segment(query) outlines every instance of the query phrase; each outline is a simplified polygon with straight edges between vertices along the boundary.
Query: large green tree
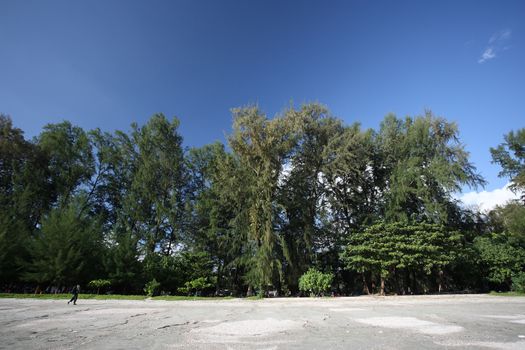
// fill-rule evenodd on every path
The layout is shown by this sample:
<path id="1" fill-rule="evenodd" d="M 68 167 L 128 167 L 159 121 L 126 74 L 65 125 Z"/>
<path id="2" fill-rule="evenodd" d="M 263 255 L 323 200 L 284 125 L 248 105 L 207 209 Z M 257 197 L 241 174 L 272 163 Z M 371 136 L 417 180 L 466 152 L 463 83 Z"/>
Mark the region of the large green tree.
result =
<path id="1" fill-rule="evenodd" d="M 188 193 L 186 197 L 186 212 L 188 225 L 185 239 L 186 247 L 194 253 L 202 252 L 207 254 L 213 262 L 213 269 L 216 273 L 215 286 L 216 291 L 222 289 L 237 290 L 240 284 L 239 275 L 243 267 L 242 250 L 246 241 L 245 229 L 247 224 L 240 224 L 246 212 L 247 185 L 239 161 L 225 151 L 225 147 L 220 142 L 200 148 L 194 148 L 189 151 L 186 160 L 189 176 Z"/>
<path id="2" fill-rule="evenodd" d="M 387 116 L 383 121 L 378 136 L 378 142 L 383 160 L 380 170 L 385 172 L 384 177 L 383 195 L 384 199 L 384 213 L 386 221 L 427 220 L 438 223 L 448 223 L 450 209 L 456 209 L 452 195 L 466 185 L 473 187 L 485 184 L 483 178 L 477 173 L 476 169 L 469 159 L 469 155 L 464 146 L 459 140 L 457 125 L 442 118 L 435 117 L 430 111 L 422 117 L 399 119 L 392 115 Z"/>
<path id="3" fill-rule="evenodd" d="M 52 201 L 52 190 L 49 184 L 48 159 L 39 147 L 26 140 L 21 129 L 14 127 L 9 116 L 0 115 L 0 251 L 0 279 L 4 283 L 16 281 L 19 277 L 23 264 L 28 258 L 27 242 L 33 230 L 39 225 L 42 214 L 46 212 Z"/>
<path id="4" fill-rule="evenodd" d="M 73 125 L 67 121 L 57 124 L 49 124 L 45 126 L 43 131 L 38 137 L 38 146 L 45 152 L 49 159 L 48 167 L 55 197 L 55 206 L 67 206 L 72 197 L 80 191 L 85 189 L 95 171 L 95 162 L 91 145 L 87 133 L 81 128 Z"/>
<path id="5" fill-rule="evenodd" d="M 364 224 L 372 222 L 378 218 L 378 201 L 380 193 L 380 184 L 377 178 L 377 170 L 379 165 L 374 144 L 374 133 L 370 130 L 362 132 L 358 123 L 345 128 L 338 134 L 333 135 L 323 153 L 325 163 L 322 176 L 323 181 L 328 190 L 330 205 L 334 219 L 338 224 L 340 231 L 346 233 L 359 228 Z"/>
<path id="6" fill-rule="evenodd" d="M 292 109 L 283 115 L 270 120 L 255 107 L 233 109 L 234 120 L 233 132 L 229 137 L 229 142 L 233 151 L 247 171 L 247 175 L 250 181 L 249 186 L 250 199 L 248 211 L 249 222 L 248 233 L 248 239 L 253 250 L 246 277 L 250 285 L 263 289 L 280 282 L 282 269 L 279 250 L 280 238 L 274 226 L 277 213 L 280 209 L 276 201 L 280 175 L 291 151 L 297 142 L 300 119 Z"/>
<path id="7" fill-rule="evenodd" d="M 183 230 L 183 197 L 185 182 L 185 176 L 182 139 L 178 132 L 179 121 L 175 117 L 171 122 L 160 113 L 151 117 L 143 127 L 133 123 L 131 134 L 118 131 L 113 138 L 94 133 L 93 138 L 99 146 L 99 156 L 106 175 L 100 184 L 103 191 L 98 192 L 99 202 L 105 205 L 110 214 L 109 218 L 116 232 L 124 232 L 135 237 L 144 254 L 156 254 L 160 252 L 169 255 L 174 249 Z"/>
<path id="8" fill-rule="evenodd" d="M 31 260 L 28 264 L 24 278 L 29 281 L 35 282 L 39 284 L 49 283 L 58 286 L 72 285 L 78 283 L 86 283 L 93 279 L 97 278 L 102 271 L 102 233 L 97 220 L 83 213 L 82 209 L 85 198 L 72 198 L 67 206 L 54 208 L 44 219 L 41 226 L 29 243 L 31 254 Z"/>
<path id="9" fill-rule="evenodd" d="M 293 112 L 302 121 L 298 139 L 288 161 L 285 165 L 279 181 L 278 201 L 283 209 L 282 213 L 276 218 L 277 226 L 279 230 L 283 252 L 283 270 L 286 286 L 292 293 L 297 293 L 299 277 L 313 265 L 321 264 L 325 257 L 334 250 L 337 240 L 332 228 L 336 226 L 327 224 L 333 216 L 329 215 L 326 173 L 327 164 L 325 151 L 331 139 L 344 132 L 341 121 L 331 116 L 326 108 L 317 104 L 309 104 Z"/>
<path id="10" fill-rule="evenodd" d="M 525 191 L 525 128 L 515 131 L 511 131 L 507 134 L 504 137 L 505 142 L 499 145 L 498 147 L 489 149 L 492 155 L 493 162 L 499 164 L 502 169 L 498 175 L 502 177 L 509 177 L 511 181 L 510 188 L 517 192 Z M 522 198 L 525 199 L 525 193 Z"/>

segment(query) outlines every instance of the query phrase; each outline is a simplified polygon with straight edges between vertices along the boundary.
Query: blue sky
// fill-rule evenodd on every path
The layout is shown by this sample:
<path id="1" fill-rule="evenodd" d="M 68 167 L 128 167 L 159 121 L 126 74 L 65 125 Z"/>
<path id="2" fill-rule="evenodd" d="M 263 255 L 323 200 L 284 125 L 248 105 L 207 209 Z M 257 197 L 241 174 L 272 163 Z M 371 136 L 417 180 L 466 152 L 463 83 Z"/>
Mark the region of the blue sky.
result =
<path id="1" fill-rule="evenodd" d="M 28 137 L 37 135 L 46 123 L 68 120 L 87 129 L 99 127 L 105 130 L 128 129 L 131 122 L 144 123 L 154 112 L 179 117 L 185 146 L 200 146 L 224 138 L 231 125 L 230 108 L 256 102 L 270 117 L 292 103 L 320 102 L 328 106 L 332 113 L 349 123 L 360 121 L 364 127 L 376 128 L 389 111 L 401 116 L 422 114 L 426 108 L 458 124 L 461 138 L 479 170 L 488 181 L 487 191 L 503 187 L 508 180 L 497 178 L 498 167 L 490 163 L 489 147 L 502 143 L 504 133 L 525 126 L 525 1 L 196 1 L 30 1 L 0 0 L 0 112 L 12 115 L 15 125 L 26 131 Z"/>

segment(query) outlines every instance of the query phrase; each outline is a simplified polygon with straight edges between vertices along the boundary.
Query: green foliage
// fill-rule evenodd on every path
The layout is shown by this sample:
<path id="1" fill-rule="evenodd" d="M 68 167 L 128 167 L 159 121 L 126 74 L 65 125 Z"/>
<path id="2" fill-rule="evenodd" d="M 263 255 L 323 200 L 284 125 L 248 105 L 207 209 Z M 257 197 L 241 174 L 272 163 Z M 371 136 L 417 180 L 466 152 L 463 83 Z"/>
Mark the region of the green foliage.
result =
<path id="1" fill-rule="evenodd" d="M 372 130 L 362 131 L 358 124 L 343 128 L 331 137 L 323 151 L 324 162 L 322 170 L 322 176 L 330 206 L 335 211 L 334 219 L 347 231 L 357 229 L 362 225 L 376 219 L 379 209 L 377 200 L 381 186 L 380 179 L 374 170 L 378 155 Z"/>
<path id="2" fill-rule="evenodd" d="M 27 245 L 29 241 L 29 233 L 20 221 L 14 219 L 9 214 L 11 210 L 7 209 L 0 212 L 0 280 L 5 281 L 16 281 L 19 276 L 19 271 L 23 270 L 24 267 L 22 258 L 28 254 L 27 249 Z"/>
<path id="3" fill-rule="evenodd" d="M 160 284 L 159 289 L 164 292 L 176 293 L 183 286 L 185 282 L 201 278 L 205 278 L 208 281 L 213 281 L 212 270 L 213 264 L 209 256 L 206 252 L 192 252 L 184 251 L 172 256 L 155 254 L 151 254 L 147 256 L 143 263 L 144 274 L 147 280 L 156 279 Z"/>
<path id="4" fill-rule="evenodd" d="M 215 266 L 217 289 L 223 288 L 235 290 L 241 286 L 239 273 L 245 265 L 242 251 L 246 245 L 246 217 L 247 179 L 243 175 L 245 170 L 234 157 L 226 152 L 222 144 L 216 143 L 200 148 L 194 148 L 190 150 L 186 161 L 190 177 L 188 203 L 186 211 L 187 222 L 186 241 L 197 251 L 201 251 L 207 255 L 206 269 Z"/>
<path id="5" fill-rule="evenodd" d="M 509 238 L 513 238 L 521 243 L 524 248 L 525 246 L 525 206 L 517 201 L 512 201 L 501 207 L 497 207 L 489 213 L 489 223 L 493 232 L 501 233 L 505 232 L 509 234 Z"/>
<path id="6" fill-rule="evenodd" d="M 169 255 L 175 247 L 177 237 L 181 231 L 181 225 L 184 206 L 182 200 L 185 174 L 182 144 L 182 138 L 178 132 L 179 121 L 175 117 L 171 122 L 163 114 L 155 114 L 143 127 L 133 124 L 131 138 L 133 145 L 131 152 L 133 159 L 133 173 L 132 180 L 125 205 L 135 223 L 137 233 L 144 242 L 144 253 L 149 254 L 159 248 Z"/>
<path id="7" fill-rule="evenodd" d="M 87 183 L 93 174 L 95 169 L 94 158 L 88 136 L 82 128 L 74 126 L 67 121 L 57 124 L 49 124 L 45 126 L 43 131 L 38 138 L 38 146 L 49 156 L 49 165 L 51 180 L 60 206 L 68 205 L 69 201 L 76 192 L 80 185 Z"/>
<path id="8" fill-rule="evenodd" d="M 147 296 L 149 297 L 153 297 L 158 292 L 160 285 L 160 283 L 155 279 L 153 279 L 145 284 L 144 289 L 143 289 Z"/>
<path id="9" fill-rule="evenodd" d="M 382 187 L 388 190 L 385 193 L 385 218 L 388 222 L 403 221 L 426 221 L 438 223 L 447 223 L 453 192 L 461 190 L 462 186 L 467 185 L 475 187 L 485 183 L 481 176 L 476 173 L 476 169 L 473 164 L 469 162 L 468 155 L 463 146 L 459 141 L 457 125 L 435 116 L 429 110 L 423 117 L 399 119 L 392 115 L 387 116 L 382 123 L 378 138 L 378 145 L 382 160 L 382 169 L 384 180 L 389 185 Z"/>
<path id="10" fill-rule="evenodd" d="M 46 168 L 46 164 L 40 164 L 46 159 L 37 147 L 23 138 L 23 131 L 13 126 L 11 118 L 0 114 L 0 279 L 3 283 L 18 282 L 24 269 L 24 264 L 29 258 L 28 244 L 32 232 L 35 228 L 45 208 L 49 207 L 51 200 L 51 192 L 49 188 Z"/>
<path id="11" fill-rule="evenodd" d="M 500 165 L 502 169 L 499 174 L 500 177 L 509 177 L 511 181 L 511 189 L 517 192 L 525 189 L 525 128 L 523 128 L 516 131 L 517 132 L 512 131 L 505 135 L 504 138 L 505 142 L 495 148 L 491 148 L 490 151 L 492 155 L 493 163 L 496 163 Z"/>
<path id="12" fill-rule="evenodd" d="M 515 292 L 524 293 L 525 293 L 525 271 L 520 271 L 522 272 L 517 273 L 512 276 L 512 283 L 511 290 Z"/>
<path id="13" fill-rule="evenodd" d="M 201 291 L 205 289 L 209 288 L 213 286 L 213 284 L 209 283 L 206 277 L 199 277 L 199 278 L 189 281 L 185 282 L 184 287 L 177 288 L 180 292 L 185 293 L 189 295 L 193 293 L 196 295 L 200 294 Z"/>
<path id="14" fill-rule="evenodd" d="M 457 250 L 461 248 L 460 244 L 461 236 L 458 232 L 451 232 L 441 225 L 423 223 L 410 225 L 402 223 L 394 223 L 390 224 L 380 223 L 367 227 L 364 231 L 355 233 L 349 236 L 348 245 L 342 253 L 341 258 L 347 269 L 362 274 L 374 274 L 380 277 L 383 283 L 387 277 L 395 274 L 399 275 L 404 271 L 428 274 L 441 271 L 455 259 Z M 385 293 L 382 285 L 381 294 Z"/>
<path id="15" fill-rule="evenodd" d="M 307 272 L 300 277 L 299 282 L 299 288 L 301 291 L 310 293 L 311 296 L 319 296 L 326 292 L 330 289 L 334 276 L 332 273 L 323 273 L 319 271 L 314 268 L 310 268 Z"/>
<path id="16" fill-rule="evenodd" d="M 331 152 L 326 150 L 331 140 L 342 133 L 343 127 L 342 122 L 331 116 L 325 107 L 315 104 L 303 106 L 300 110 L 294 112 L 303 120 L 297 144 L 291 153 L 290 158 L 283 168 L 276 201 L 280 210 L 276 216 L 276 222 L 280 229 L 280 244 L 282 248 L 283 262 L 287 265 L 283 272 L 284 282 L 288 290 L 294 294 L 298 291 L 298 279 L 310 266 L 317 261 L 317 251 L 327 251 L 331 253 L 332 249 L 328 250 L 324 242 L 337 235 L 335 230 L 328 229 L 329 223 L 335 222 L 326 209 L 328 199 L 332 208 L 331 212 L 337 211 L 343 213 L 334 197 L 329 196 L 327 189 L 327 178 L 333 178 L 327 168 L 331 166 L 335 168 L 333 164 L 325 165 L 325 160 Z M 338 221 L 334 226 L 342 222 Z"/>
<path id="17" fill-rule="evenodd" d="M 519 275 L 525 267 L 525 249 L 510 244 L 507 234 L 492 234 L 488 236 L 478 237 L 474 240 L 474 246 L 479 255 L 479 263 L 482 269 L 484 278 L 497 285 L 503 285 L 507 288 L 511 288 L 513 275 Z"/>
<path id="18" fill-rule="evenodd" d="M 110 279 L 113 287 L 122 292 L 140 292 L 143 283 L 141 278 L 142 270 L 142 266 L 138 259 L 139 255 L 137 238 L 127 233 L 118 233 L 113 238 L 114 244 L 108 249 L 105 258 L 105 268 L 107 272 L 109 281 Z"/>
<path id="19" fill-rule="evenodd" d="M 177 120 L 156 113 L 144 125 L 133 124 L 128 132 L 86 131 L 68 122 L 46 125 L 40 135 L 31 141 L 24 139 L 23 131 L 13 126 L 10 117 L 0 115 L 0 281 L 5 288 L 18 288 L 21 282 L 58 286 L 100 280 L 110 281 L 112 290 L 121 293 L 140 293 L 147 281 L 155 293 L 196 293 L 206 289 L 238 295 L 255 290 L 262 296 L 271 287 L 283 294 L 298 292 L 300 278 L 311 265 L 325 271 L 336 271 L 332 285 L 342 293 L 356 292 L 362 282 L 365 290 L 377 286 L 401 293 L 425 292 L 446 286 L 465 289 L 511 286 L 512 278 L 521 279 L 525 228 L 525 208 L 518 201 L 497 209 L 486 217 L 463 210 L 451 194 L 461 188 L 483 184 L 458 137 L 457 126 L 428 112 L 424 116 L 401 119 L 389 114 L 383 121 L 379 131 L 361 129 L 359 124 L 346 125 L 318 103 L 287 109 L 271 119 L 255 107 L 233 109 L 233 132 L 228 136 L 229 148 L 219 142 L 185 151 Z M 492 150 L 494 161 L 502 165 L 502 176 L 510 176 L 516 190 L 521 189 L 523 168 L 523 130 L 505 136 L 505 143 Z"/>
<path id="20" fill-rule="evenodd" d="M 65 207 L 60 207 L 52 210 L 50 214 L 43 220 L 41 229 L 30 242 L 31 260 L 28 264 L 24 279 L 39 283 L 51 283 L 57 285 L 68 285 L 87 282 L 95 275 L 99 273 L 97 267 L 101 266 L 102 237 L 98 223 L 81 212 L 80 205 L 84 200 L 80 199 Z"/>
<path id="21" fill-rule="evenodd" d="M 233 131 L 229 138 L 230 146 L 242 165 L 246 167 L 248 177 L 250 181 L 248 192 L 250 196 L 248 212 L 248 240 L 253 241 L 254 252 L 246 266 L 249 270 L 246 277 L 248 283 L 257 287 L 261 290 L 276 282 L 276 275 L 280 276 L 281 270 L 281 262 L 278 258 L 279 240 L 273 226 L 275 218 L 275 200 L 279 182 L 279 177 L 285 160 L 297 141 L 297 132 L 300 120 L 293 111 L 287 115 L 269 120 L 255 107 L 233 109 L 234 118 Z"/>
<path id="22" fill-rule="evenodd" d="M 108 287 L 111 285 L 111 281 L 106 279 L 96 279 L 98 280 L 93 280 L 88 283 L 88 287 L 97 289 L 97 294 L 99 294 L 100 290 Z"/>

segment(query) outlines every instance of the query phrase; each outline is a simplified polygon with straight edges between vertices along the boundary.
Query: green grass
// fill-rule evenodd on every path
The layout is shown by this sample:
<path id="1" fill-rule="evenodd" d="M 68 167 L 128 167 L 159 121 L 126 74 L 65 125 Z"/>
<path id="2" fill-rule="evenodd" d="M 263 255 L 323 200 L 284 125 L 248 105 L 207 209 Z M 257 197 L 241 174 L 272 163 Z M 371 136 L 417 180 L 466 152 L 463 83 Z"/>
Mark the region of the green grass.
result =
<path id="1" fill-rule="evenodd" d="M 29 298 L 40 299 L 63 300 L 69 300 L 73 294 L 36 294 L 0 293 L 0 298 Z M 149 297 L 142 295 L 113 295 L 99 294 L 101 295 L 93 294 L 79 294 L 78 300 L 86 299 L 105 300 L 144 300 Z M 182 300 L 226 300 L 233 299 L 233 297 L 203 297 L 181 296 L 157 296 L 150 299 L 155 300 L 178 301 Z"/>
<path id="2" fill-rule="evenodd" d="M 512 296 L 521 297 L 525 297 L 525 293 L 523 292 L 499 292 L 491 291 L 489 294 L 493 296 Z"/>
<path id="3" fill-rule="evenodd" d="M 34 294 L 30 293 L 26 294 L 12 293 L 0 293 L 0 298 L 24 298 L 47 299 L 67 299 L 69 300 L 72 296 L 72 294 Z M 118 299 L 127 300 L 142 300 L 146 298 L 145 296 L 135 295 L 111 295 L 83 294 L 79 294 L 79 299 L 113 300 L 120 300 Z"/>
<path id="4" fill-rule="evenodd" d="M 150 298 L 153 300 L 164 300 L 169 301 L 188 300 L 228 300 L 235 299 L 232 297 L 203 297 L 183 296 L 158 296 Z"/>

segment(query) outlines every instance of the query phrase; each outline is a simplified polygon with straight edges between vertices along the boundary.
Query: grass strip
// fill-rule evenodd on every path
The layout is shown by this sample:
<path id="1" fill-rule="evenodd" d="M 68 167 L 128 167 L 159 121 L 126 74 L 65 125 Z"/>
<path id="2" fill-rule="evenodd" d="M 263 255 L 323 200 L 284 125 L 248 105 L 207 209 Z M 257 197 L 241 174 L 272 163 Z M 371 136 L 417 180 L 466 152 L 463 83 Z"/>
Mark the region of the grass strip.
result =
<path id="1" fill-rule="evenodd" d="M 500 292 L 492 291 L 488 294 L 494 296 L 500 296 L 521 297 L 525 297 L 525 293 L 523 292 Z"/>
<path id="2" fill-rule="evenodd" d="M 155 300 L 176 301 L 187 300 L 229 300 L 234 298 L 232 297 L 205 297 L 183 296 L 157 296 L 150 298 L 143 295 L 129 295 L 107 294 L 79 294 L 78 299 L 111 300 L 144 300 L 148 299 Z M 0 293 L 0 298 L 40 299 L 59 300 L 69 300 L 73 294 L 37 294 L 25 293 L 27 294 L 19 293 Z"/>

